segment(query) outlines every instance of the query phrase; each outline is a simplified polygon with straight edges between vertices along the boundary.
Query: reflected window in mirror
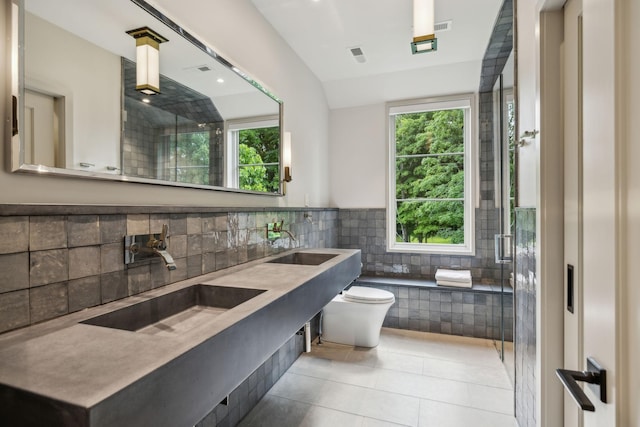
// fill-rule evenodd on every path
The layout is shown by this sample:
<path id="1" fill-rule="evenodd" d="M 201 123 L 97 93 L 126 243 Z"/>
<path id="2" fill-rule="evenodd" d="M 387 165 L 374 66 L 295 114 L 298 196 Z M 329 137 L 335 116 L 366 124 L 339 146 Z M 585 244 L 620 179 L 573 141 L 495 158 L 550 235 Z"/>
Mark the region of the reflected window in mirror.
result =
<path id="1" fill-rule="evenodd" d="M 279 191 L 280 185 L 280 129 L 278 117 L 258 119 L 251 121 L 237 121 L 229 124 L 227 133 L 229 160 L 228 169 L 228 186 L 244 190 L 274 193 Z"/>

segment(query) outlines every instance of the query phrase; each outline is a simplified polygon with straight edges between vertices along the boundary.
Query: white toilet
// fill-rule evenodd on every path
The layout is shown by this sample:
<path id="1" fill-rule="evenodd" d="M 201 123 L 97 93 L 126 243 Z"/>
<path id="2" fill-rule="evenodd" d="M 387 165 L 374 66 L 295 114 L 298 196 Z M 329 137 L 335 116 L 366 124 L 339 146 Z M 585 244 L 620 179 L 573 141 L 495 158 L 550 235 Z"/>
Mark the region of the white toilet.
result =
<path id="1" fill-rule="evenodd" d="M 382 325 L 387 312 L 396 299 L 391 292 L 375 288 L 352 286 L 350 289 L 334 297 L 332 301 L 324 307 L 322 315 L 322 340 L 342 344 L 364 347 L 374 347 L 378 345 Z"/>

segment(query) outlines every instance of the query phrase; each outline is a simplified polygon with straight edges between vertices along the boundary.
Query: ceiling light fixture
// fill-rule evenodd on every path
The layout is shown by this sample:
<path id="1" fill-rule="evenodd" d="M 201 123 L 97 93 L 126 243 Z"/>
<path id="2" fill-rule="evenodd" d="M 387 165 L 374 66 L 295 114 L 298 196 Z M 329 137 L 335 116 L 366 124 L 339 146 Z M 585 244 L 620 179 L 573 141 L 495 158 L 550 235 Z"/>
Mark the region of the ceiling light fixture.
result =
<path id="1" fill-rule="evenodd" d="M 159 44 L 169 40 L 147 27 L 137 28 L 126 32 L 136 39 L 136 68 L 137 72 L 136 89 L 144 94 L 149 95 L 160 93 L 159 50 Z"/>
<path id="2" fill-rule="evenodd" d="M 434 0 L 413 0 L 413 39 L 411 46 L 413 54 L 430 52 L 437 50 L 437 38 L 435 37 L 434 24 L 435 20 L 434 13 Z"/>

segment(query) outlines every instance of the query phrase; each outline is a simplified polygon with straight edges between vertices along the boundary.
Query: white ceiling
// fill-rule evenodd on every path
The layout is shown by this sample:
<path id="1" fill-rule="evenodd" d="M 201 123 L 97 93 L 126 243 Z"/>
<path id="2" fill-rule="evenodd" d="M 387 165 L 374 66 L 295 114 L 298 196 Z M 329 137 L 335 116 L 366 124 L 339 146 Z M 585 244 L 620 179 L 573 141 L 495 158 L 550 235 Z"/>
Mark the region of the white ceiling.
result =
<path id="1" fill-rule="evenodd" d="M 340 81 L 368 79 L 380 85 L 380 76 L 386 75 L 391 78 L 395 74 L 407 78 L 420 78 L 420 69 L 481 61 L 488 43 L 502 0 L 436 0 L 435 13 L 436 22 L 453 20 L 451 30 L 436 33 L 439 49 L 435 52 L 412 55 L 410 45 L 412 38 L 412 0 L 251 0 L 260 12 L 300 57 L 324 85 L 327 92 L 332 87 L 340 87 Z M 366 63 L 356 63 L 348 49 L 353 47 L 361 47 L 366 58 Z M 333 98 L 336 94 L 328 94 L 330 107 L 359 103 L 352 99 L 348 101 Z"/>
<path id="2" fill-rule="evenodd" d="M 136 52 L 135 41 L 125 31 L 148 25 L 170 40 L 160 46 L 160 67 L 164 75 L 214 99 L 217 109 L 227 118 L 243 117 L 248 114 L 259 115 L 276 114 L 279 106 L 269 98 L 262 96 L 254 87 L 235 73 L 195 47 L 190 42 L 162 24 L 154 17 L 129 0 L 55 0 L 30 0 L 24 3 L 26 11 L 41 18 L 50 23 L 107 51 L 134 61 Z M 77 66 L 93 66 L 85 64 L 84 58 L 80 58 Z M 211 71 L 204 72 L 197 70 L 202 66 L 207 66 Z M 255 111 L 246 112 L 246 105 L 251 105 Z M 223 83 L 215 82 L 219 78 L 223 78 Z M 252 102 L 241 102 L 246 98 Z M 237 109 L 242 104 L 242 110 Z"/>

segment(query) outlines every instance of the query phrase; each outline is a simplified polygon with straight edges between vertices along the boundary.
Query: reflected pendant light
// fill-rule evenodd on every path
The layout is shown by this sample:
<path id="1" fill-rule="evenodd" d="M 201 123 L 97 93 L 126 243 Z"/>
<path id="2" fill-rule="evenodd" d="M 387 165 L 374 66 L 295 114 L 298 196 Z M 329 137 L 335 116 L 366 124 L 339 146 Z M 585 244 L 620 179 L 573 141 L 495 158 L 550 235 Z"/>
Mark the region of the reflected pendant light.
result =
<path id="1" fill-rule="evenodd" d="M 159 50 L 159 44 L 169 40 L 147 27 L 137 28 L 126 32 L 136 39 L 136 68 L 137 72 L 136 85 L 136 90 L 148 95 L 160 93 Z"/>
<path id="2" fill-rule="evenodd" d="M 437 50 L 437 39 L 435 35 L 434 25 L 435 21 L 434 12 L 434 0 L 413 0 L 413 39 L 411 46 L 413 54 L 429 52 Z"/>

